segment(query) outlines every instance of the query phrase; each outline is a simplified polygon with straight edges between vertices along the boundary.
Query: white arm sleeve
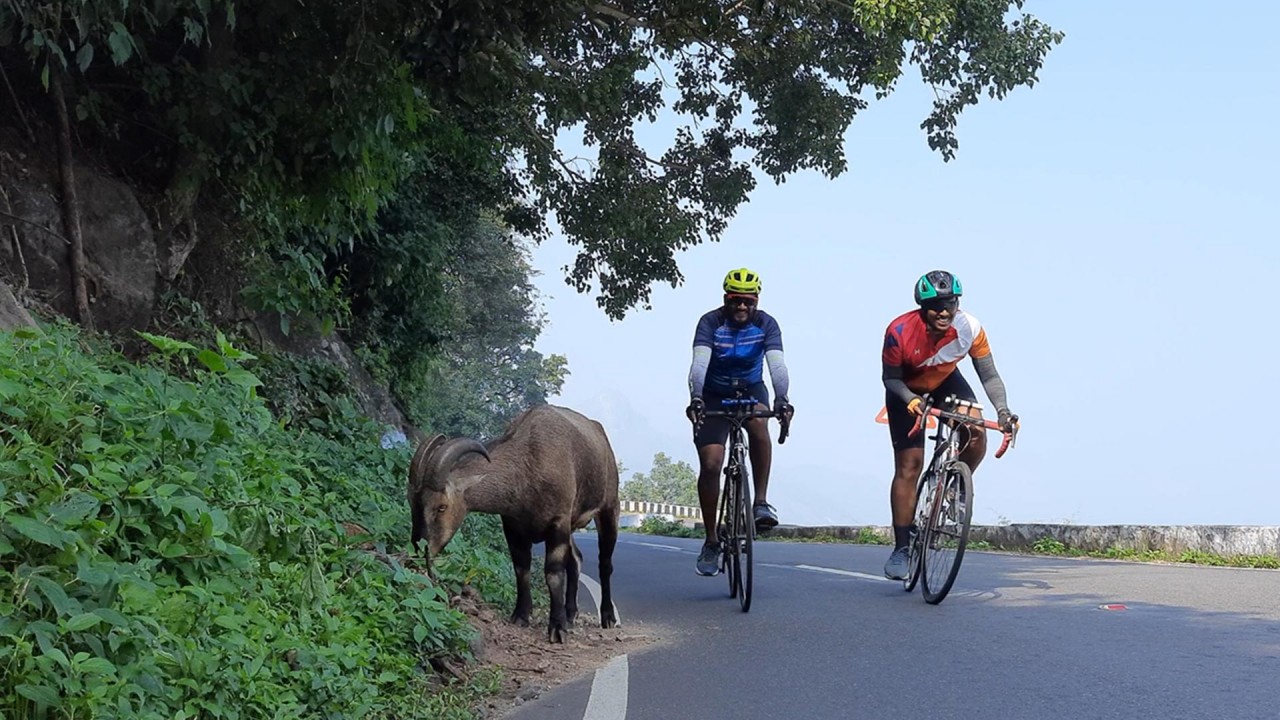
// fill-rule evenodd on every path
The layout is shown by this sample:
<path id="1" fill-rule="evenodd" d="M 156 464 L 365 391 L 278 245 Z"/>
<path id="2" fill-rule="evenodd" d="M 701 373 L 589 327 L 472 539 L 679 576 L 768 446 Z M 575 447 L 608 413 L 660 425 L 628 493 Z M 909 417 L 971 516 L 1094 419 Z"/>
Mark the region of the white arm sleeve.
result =
<path id="1" fill-rule="evenodd" d="M 789 402 L 788 392 L 789 388 L 789 375 L 785 364 L 782 350 L 769 350 L 765 355 L 773 388 L 775 399 Z"/>
<path id="2" fill-rule="evenodd" d="M 691 397 L 701 397 L 712 352 L 711 346 L 700 346 L 693 347 L 693 357 L 688 380 Z"/>

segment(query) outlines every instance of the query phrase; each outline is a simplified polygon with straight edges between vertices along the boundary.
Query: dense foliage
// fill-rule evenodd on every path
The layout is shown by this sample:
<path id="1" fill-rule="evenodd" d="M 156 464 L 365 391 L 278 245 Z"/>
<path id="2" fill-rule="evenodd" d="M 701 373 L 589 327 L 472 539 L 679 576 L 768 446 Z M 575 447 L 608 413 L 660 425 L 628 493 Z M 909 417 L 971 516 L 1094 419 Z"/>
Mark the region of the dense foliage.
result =
<path id="1" fill-rule="evenodd" d="M 341 314 L 344 304 L 343 266 L 331 261 L 377 230 L 379 212 L 409 184 L 450 181 L 467 190 L 485 188 L 481 204 L 512 231 L 542 239 L 557 225 L 580 252 L 566 274 L 578 290 L 595 292 L 603 309 L 615 319 L 647 299 L 653 281 L 680 281 L 675 252 L 721 234 L 754 187 L 753 167 L 778 182 L 804 168 L 834 176 L 846 170 L 842 139 L 854 116 L 873 98 L 889 94 L 912 63 L 939 97 L 920 127 L 945 159 L 956 153 L 956 120 L 965 107 L 1034 83 L 1045 56 L 1063 36 L 1022 11 L 1022 0 L 622 0 L 585 4 L 560 0 L 398 2 L 394 0 L 236 3 L 231 0 L 151 0 L 147 2 L 12 0 L 0 5 L 0 61 L 27 69 L 14 83 L 31 99 L 63 73 L 84 133 L 96 133 L 123 170 L 169 191 L 165 225 L 178 224 L 199 190 L 226 197 L 251 218 L 259 247 L 285 268 L 263 273 L 260 299 L 282 310 Z M 660 118 L 670 130 L 661 148 L 637 141 L 637 131 Z"/>
<path id="2" fill-rule="evenodd" d="M 351 291 L 358 300 L 352 307 L 355 320 L 349 336 L 361 345 L 366 365 L 376 370 L 401 400 L 407 415 L 422 427 L 475 437 L 495 437 L 519 411 L 558 393 L 568 371 L 564 356 L 544 356 L 533 347 L 545 323 L 526 247 L 491 218 L 441 217 L 446 201 L 433 202 L 431 195 L 444 193 L 448 185 L 431 192 L 425 182 L 394 201 L 379 218 L 383 231 L 364 240 L 343 259 L 353 267 Z"/>
<path id="3" fill-rule="evenodd" d="M 429 658 L 466 654 L 471 627 L 446 601 L 461 582 L 473 583 L 491 598 L 510 600 L 511 575 L 496 522 L 472 522 L 439 565 L 442 585 L 404 567 L 396 555 L 408 536 L 402 493 L 408 449 L 379 447 L 380 428 L 338 405 L 324 419 L 293 427 L 276 421 L 257 396 L 251 357 L 222 341 L 212 350 L 151 336 L 156 362 L 137 366 L 100 348 L 87 353 L 75 331 L 53 327 L 48 335 L 0 333 L 0 665 L 0 714 L 7 718 L 56 717 L 466 717 L 466 699 L 428 693 L 423 665 Z"/>

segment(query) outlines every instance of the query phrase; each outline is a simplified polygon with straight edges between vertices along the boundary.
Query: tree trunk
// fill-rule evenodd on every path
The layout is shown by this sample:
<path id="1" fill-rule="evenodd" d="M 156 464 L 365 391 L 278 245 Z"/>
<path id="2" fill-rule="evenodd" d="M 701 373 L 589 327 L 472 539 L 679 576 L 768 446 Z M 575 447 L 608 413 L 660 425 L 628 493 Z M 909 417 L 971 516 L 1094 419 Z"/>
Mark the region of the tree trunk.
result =
<path id="1" fill-rule="evenodd" d="M 62 69 L 50 62 L 50 84 L 59 123 L 59 161 L 62 192 L 62 211 L 65 229 L 71 243 L 70 249 L 73 287 L 78 320 L 83 327 L 92 332 L 94 325 L 89 305 L 86 276 L 86 262 L 84 251 L 80 213 L 73 167 L 70 125 L 62 79 Z"/>

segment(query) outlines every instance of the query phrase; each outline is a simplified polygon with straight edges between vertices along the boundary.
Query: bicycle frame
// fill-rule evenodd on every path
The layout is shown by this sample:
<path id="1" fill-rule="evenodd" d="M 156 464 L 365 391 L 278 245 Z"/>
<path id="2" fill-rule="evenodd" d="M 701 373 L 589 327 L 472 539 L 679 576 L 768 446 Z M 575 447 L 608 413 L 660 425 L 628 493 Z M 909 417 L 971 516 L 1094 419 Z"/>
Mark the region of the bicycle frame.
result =
<path id="1" fill-rule="evenodd" d="M 984 407 L 975 401 L 961 399 L 952 394 L 943 400 L 944 409 L 936 407 L 932 397 L 927 397 L 920 417 L 908 437 L 912 437 L 921 430 L 927 417 L 932 416 L 939 418 L 935 435 L 931 439 L 935 440 L 934 453 L 923 473 L 931 478 L 927 490 L 932 494 L 936 480 L 945 470 L 948 464 L 957 461 L 963 449 L 956 437 L 957 424 L 969 425 L 969 432 L 976 432 L 979 428 L 1002 431 L 1004 437 L 1001 445 L 994 455 L 999 459 L 1016 442 L 1016 423 L 1012 432 L 997 423 L 960 411 L 975 410 L 981 411 Z M 930 496 L 926 501 L 931 504 L 936 499 Z M 1018 416 L 1013 416 L 1015 424 Z M 926 513 L 931 508 L 927 504 Z"/>
<path id="2" fill-rule="evenodd" d="M 773 418 L 778 416 L 771 410 L 759 411 L 753 408 L 759 402 L 753 397 L 742 397 L 739 390 L 739 396 L 722 400 L 722 406 L 735 409 L 724 411 L 706 411 L 703 417 L 726 417 L 730 423 L 729 449 L 727 454 L 726 471 L 732 463 L 742 464 L 746 462 L 747 443 L 744 437 L 744 424 L 749 420 L 755 418 Z M 787 433 L 785 424 L 779 440 L 780 444 L 784 443 Z"/>
<path id="3" fill-rule="evenodd" d="M 728 455 L 724 470 L 725 477 L 718 516 L 711 519 L 704 518 L 704 522 L 718 522 L 721 545 L 721 561 L 729 582 L 729 597 L 738 597 L 743 612 L 750 611 L 753 576 L 752 561 L 755 526 L 750 511 L 751 486 L 747 465 L 747 445 L 743 426 L 749 419 L 780 417 L 770 410 L 756 410 L 757 400 L 747 395 L 744 388 L 735 388 L 735 397 L 722 399 L 723 410 L 706 410 L 695 423 L 695 432 L 705 417 L 726 417 L 730 424 Z M 784 443 L 789 425 L 786 416 L 781 416 L 782 430 L 778 443 Z"/>
<path id="4" fill-rule="evenodd" d="M 931 416 L 939 418 L 933 455 L 917 484 L 917 497 L 913 520 L 913 533 L 906 590 L 911 591 L 921 576 L 925 575 L 925 600 L 935 605 L 945 598 L 954 581 L 964 554 L 973 505 L 972 469 L 960 459 L 964 449 L 956 432 L 961 424 L 965 426 L 968 433 L 992 429 L 1001 431 L 1005 437 L 995 456 L 1000 458 L 1015 440 L 1017 428 L 1015 415 L 1013 427 L 1008 430 L 996 423 L 971 415 L 967 411 L 983 409 L 980 404 L 951 395 L 943 401 L 944 409 L 935 406 L 932 397 L 927 398 L 919 419 L 909 434 L 911 438 L 922 429 L 925 419 Z M 947 552 L 945 542 L 954 542 L 955 556 L 940 567 L 949 568 L 936 578 L 932 571 L 936 558 L 926 560 L 926 554 Z M 944 516 L 951 525 L 944 529 Z M 940 541 L 939 537 L 952 539 Z"/>

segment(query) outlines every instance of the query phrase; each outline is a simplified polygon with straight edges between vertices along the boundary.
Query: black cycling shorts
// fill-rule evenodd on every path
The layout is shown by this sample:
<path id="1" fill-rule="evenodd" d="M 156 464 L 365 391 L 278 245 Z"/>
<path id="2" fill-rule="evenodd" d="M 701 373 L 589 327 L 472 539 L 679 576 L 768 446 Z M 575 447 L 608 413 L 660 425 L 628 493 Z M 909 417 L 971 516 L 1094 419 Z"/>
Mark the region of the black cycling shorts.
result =
<path id="1" fill-rule="evenodd" d="M 906 404 L 899 396 L 887 391 L 885 404 L 891 442 L 894 449 L 924 448 L 927 433 L 921 432 L 911 438 L 907 437 L 915 425 L 917 419 L 907 409 Z M 963 400 L 976 401 L 976 396 L 971 388 L 960 372 L 956 370 L 946 377 L 941 384 L 927 395 L 940 402 L 950 395 L 954 395 Z"/>
<path id="2" fill-rule="evenodd" d="M 695 446 L 699 449 L 708 445 L 725 445 L 728 438 L 730 423 L 729 419 L 724 417 L 706 417 L 694 437 Z M 764 382 L 757 382 L 745 388 L 745 394 L 755 399 L 766 408 L 770 408 L 770 399 L 769 392 Z M 721 405 L 722 400 L 733 396 L 720 395 L 704 391 L 703 398 L 706 411 L 718 411 L 730 409 Z"/>

